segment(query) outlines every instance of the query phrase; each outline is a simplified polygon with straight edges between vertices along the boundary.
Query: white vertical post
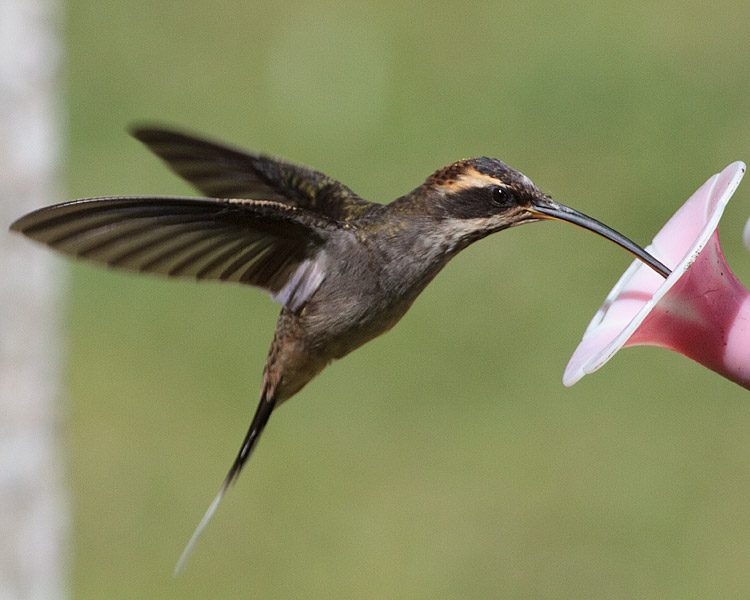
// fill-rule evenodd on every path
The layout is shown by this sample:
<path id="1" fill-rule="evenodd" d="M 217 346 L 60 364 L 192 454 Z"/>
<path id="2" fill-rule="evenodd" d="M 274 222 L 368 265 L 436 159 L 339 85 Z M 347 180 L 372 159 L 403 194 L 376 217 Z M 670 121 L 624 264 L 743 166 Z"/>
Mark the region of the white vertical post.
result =
<path id="1" fill-rule="evenodd" d="M 60 279 L 49 253 L 7 230 L 12 221 L 28 211 L 59 200 L 58 163 L 61 132 L 61 86 L 59 81 L 60 49 L 58 37 L 60 10 L 57 0 L 0 0 L 0 598 L 46 600 L 67 597 L 68 505 L 63 483 L 65 470 L 60 448 L 60 432 L 58 334 L 60 307 Z"/>

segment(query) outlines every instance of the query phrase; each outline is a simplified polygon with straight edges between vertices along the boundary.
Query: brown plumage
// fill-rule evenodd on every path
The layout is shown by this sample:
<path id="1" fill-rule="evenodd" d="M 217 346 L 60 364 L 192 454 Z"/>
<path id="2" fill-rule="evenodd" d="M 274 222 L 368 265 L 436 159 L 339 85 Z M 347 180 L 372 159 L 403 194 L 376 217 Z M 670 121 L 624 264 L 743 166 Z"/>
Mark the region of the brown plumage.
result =
<path id="1" fill-rule="evenodd" d="M 229 485 L 236 479 L 255 447 L 274 408 L 295 394 L 332 361 L 345 355 L 394 326 L 425 287 L 454 255 L 478 239 L 518 224 L 547 219 L 567 221 L 596 232 L 624 247 L 665 277 L 670 271 L 631 241 L 598 222 L 557 203 L 539 191 L 527 177 L 498 160 L 484 157 L 460 161 L 435 172 L 418 188 L 387 205 L 368 202 L 337 181 L 317 171 L 260 154 L 248 153 L 187 134 L 146 126 L 131 133 L 207 197 L 110 197 L 79 200 L 39 209 L 17 220 L 11 228 L 62 252 L 125 269 L 173 276 L 241 283 L 265 289 L 282 307 L 262 378 L 260 402 L 238 454 L 217 495 L 196 530 L 178 564 L 179 570 Z"/>

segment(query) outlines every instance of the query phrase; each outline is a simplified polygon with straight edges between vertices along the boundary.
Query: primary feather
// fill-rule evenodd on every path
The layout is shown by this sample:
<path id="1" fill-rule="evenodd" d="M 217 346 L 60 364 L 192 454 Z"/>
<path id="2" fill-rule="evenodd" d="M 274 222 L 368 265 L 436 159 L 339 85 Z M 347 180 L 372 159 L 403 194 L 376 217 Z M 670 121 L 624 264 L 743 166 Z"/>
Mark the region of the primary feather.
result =
<path id="1" fill-rule="evenodd" d="M 265 289 L 284 306 L 295 310 L 317 289 L 325 275 L 324 249 L 328 231 L 338 227 L 334 221 L 296 207 L 272 201 L 235 200 L 177 197 L 108 197 L 74 201 L 44 208 L 26 215 L 13 224 L 11 228 L 62 252 L 125 269 L 174 276 L 242 283 Z"/>

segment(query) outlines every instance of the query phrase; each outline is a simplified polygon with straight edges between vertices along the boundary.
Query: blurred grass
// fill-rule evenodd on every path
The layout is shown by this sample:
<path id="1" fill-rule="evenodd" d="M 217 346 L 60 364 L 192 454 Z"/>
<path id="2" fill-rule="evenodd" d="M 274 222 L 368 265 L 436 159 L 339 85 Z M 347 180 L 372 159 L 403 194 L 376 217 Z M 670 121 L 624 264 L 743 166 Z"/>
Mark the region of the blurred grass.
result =
<path id="1" fill-rule="evenodd" d="M 589 320 L 630 259 L 619 249 L 574 228 L 550 223 L 512 230 L 475 245 L 451 263 L 393 331 L 328 369 L 274 417 L 252 461 L 215 516 L 183 577 L 170 578 L 175 561 L 234 457 L 254 407 L 278 308 L 257 290 L 140 278 L 72 264 L 66 376 L 70 473 L 75 501 L 74 598 L 326 597 L 745 598 L 750 594 L 750 399 L 747 392 L 677 355 L 649 348 L 630 349 L 570 390 L 560 384 L 563 367 Z M 366 197 L 385 203 L 416 186 L 434 169 L 464 156 L 495 155 L 521 170 L 557 199 L 597 217 L 644 244 L 703 181 L 735 159 L 750 159 L 749 4 L 740 2 L 698 3 L 438 3 L 150 2 L 107 3 L 73 0 L 67 3 L 68 196 L 190 192 L 122 130 L 141 119 L 168 122 L 308 164 L 339 178 Z M 738 238 L 750 206 L 748 190 L 742 186 L 721 221 L 723 247 L 740 280 L 750 281 L 750 264 Z"/>

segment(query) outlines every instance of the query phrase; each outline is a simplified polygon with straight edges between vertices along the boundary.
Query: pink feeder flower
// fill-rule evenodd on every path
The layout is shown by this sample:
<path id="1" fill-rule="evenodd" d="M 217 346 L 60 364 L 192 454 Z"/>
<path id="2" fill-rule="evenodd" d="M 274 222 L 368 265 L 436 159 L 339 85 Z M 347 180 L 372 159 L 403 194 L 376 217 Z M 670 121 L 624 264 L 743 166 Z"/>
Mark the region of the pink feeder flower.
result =
<path id="1" fill-rule="evenodd" d="M 739 160 L 712 177 L 671 217 L 646 250 L 673 270 L 666 280 L 637 260 L 629 267 L 611 291 L 587 328 L 563 375 L 563 383 L 570 387 L 583 376 L 600 368 L 621 348 L 626 346 L 649 345 L 675 350 L 750 390 L 750 294 L 737 279 L 726 264 L 719 244 L 718 223 L 726 205 L 742 179 L 747 166 Z M 744 231 L 745 244 L 750 251 L 750 220 Z"/>

